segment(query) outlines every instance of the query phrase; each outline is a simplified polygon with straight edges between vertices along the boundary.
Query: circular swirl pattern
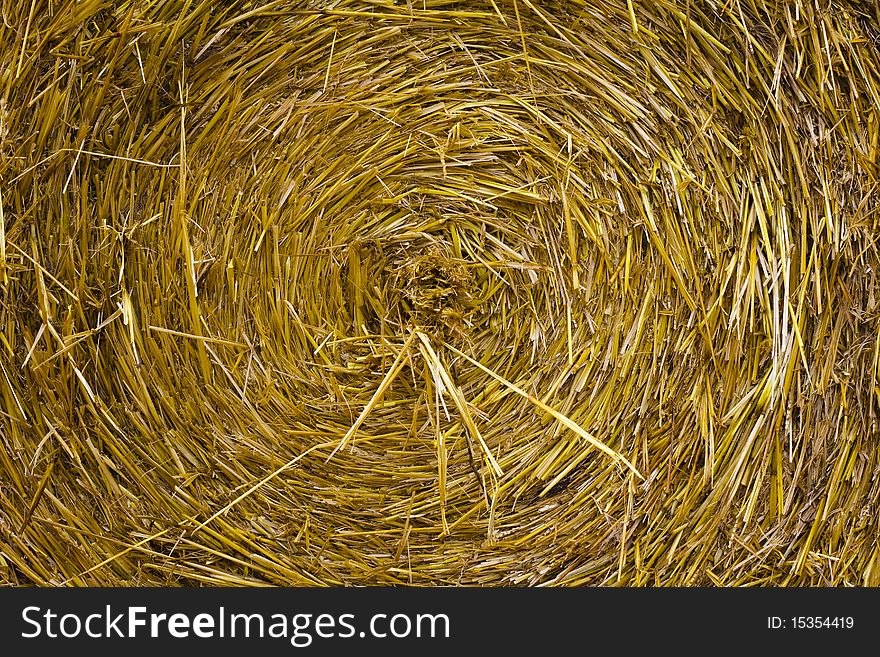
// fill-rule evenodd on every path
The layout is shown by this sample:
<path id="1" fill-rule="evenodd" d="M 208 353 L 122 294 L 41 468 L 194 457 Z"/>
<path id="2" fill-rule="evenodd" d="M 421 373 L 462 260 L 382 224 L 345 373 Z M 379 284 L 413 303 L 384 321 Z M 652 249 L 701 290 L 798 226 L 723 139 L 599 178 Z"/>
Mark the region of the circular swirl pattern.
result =
<path id="1" fill-rule="evenodd" d="M 72 2 L 61 11 L 22 13 L 0 27 L 2 175 L 2 452 L 0 575 L 10 582 L 93 584 L 878 584 L 876 540 L 878 368 L 876 197 L 880 96 L 877 17 L 858 3 L 531 0 L 337 0 L 329 2 L 201 5 L 163 2 Z"/>

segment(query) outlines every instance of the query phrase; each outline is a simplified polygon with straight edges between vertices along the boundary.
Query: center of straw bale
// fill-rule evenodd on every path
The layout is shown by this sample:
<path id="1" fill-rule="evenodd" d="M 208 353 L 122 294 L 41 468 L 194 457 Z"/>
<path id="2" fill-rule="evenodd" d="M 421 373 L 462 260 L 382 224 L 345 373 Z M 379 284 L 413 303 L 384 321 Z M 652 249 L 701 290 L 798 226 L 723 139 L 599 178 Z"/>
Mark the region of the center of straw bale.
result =
<path id="1" fill-rule="evenodd" d="M 463 336 L 467 318 L 473 306 L 469 289 L 471 281 L 470 272 L 462 261 L 454 259 L 437 247 L 433 247 L 418 255 L 408 255 L 397 278 L 397 288 L 402 293 L 400 302 L 410 322 L 438 334 L 440 338 L 457 340 Z"/>
<path id="2" fill-rule="evenodd" d="M 360 243 L 349 257 L 349 276 L 355 323 L 374 331 L 390 329 L 403 332 L 406 327 L 417 326 L 444 341 L 462 342 L 476 306 L 470 291 L 473 283 L 471 272 L 465 261 L 454 257 L 445 245 L 434 243 L 384 245 L 377 243 Z"/>

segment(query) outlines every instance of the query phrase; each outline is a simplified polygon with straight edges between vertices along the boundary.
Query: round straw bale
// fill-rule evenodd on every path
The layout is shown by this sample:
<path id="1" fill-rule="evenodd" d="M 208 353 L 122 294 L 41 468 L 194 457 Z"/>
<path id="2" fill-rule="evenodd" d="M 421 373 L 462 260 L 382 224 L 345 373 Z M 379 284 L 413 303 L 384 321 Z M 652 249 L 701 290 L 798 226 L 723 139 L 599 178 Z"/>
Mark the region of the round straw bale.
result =
<path id="1" fill-rule="evenodd" d="M 877 424 L 880 367 L 877 163 L 880 134 L 880 16 L 875 3 L 837 0 L 316 0 L 288 3 L 75 0 L 4 3 L 0 55 L 0 582 L 16 584 L 277 585 L 837 585 L 880 584 Z"/>

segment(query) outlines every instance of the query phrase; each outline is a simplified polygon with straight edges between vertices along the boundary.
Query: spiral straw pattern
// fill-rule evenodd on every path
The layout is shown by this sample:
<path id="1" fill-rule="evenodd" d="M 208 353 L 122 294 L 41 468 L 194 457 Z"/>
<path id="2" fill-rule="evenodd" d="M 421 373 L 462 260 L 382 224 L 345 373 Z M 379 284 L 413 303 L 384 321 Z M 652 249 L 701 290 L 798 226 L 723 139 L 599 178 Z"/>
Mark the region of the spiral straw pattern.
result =
<path id="1" fill-rule="evenodd" d="M 880 15 L 874 3 L 837 0 L 329 0 L 300 2 L 36 1 L 3 4 L 0 48 L 0 581 L 13 584 L 880 585 L 877 425 L 880 364 L 877 173 L 880 129 Z"/>

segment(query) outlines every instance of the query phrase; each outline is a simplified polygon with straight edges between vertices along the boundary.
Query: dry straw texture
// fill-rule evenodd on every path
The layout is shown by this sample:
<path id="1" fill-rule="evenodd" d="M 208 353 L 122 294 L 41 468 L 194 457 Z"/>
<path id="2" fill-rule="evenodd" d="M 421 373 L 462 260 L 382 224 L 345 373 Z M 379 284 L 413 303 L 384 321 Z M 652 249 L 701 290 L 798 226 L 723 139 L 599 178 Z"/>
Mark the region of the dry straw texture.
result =
<path id="1" fill-rule="evenodd" d="M 880 13 L 872 0 L 320 0 L 244 3 L 201 0 L 6 0 L 0 28 L 0 581 L 13 584 L 877 585 L 880 581 L 877 425 L 880 357 L 877 163 L 880 132 Z"/>

